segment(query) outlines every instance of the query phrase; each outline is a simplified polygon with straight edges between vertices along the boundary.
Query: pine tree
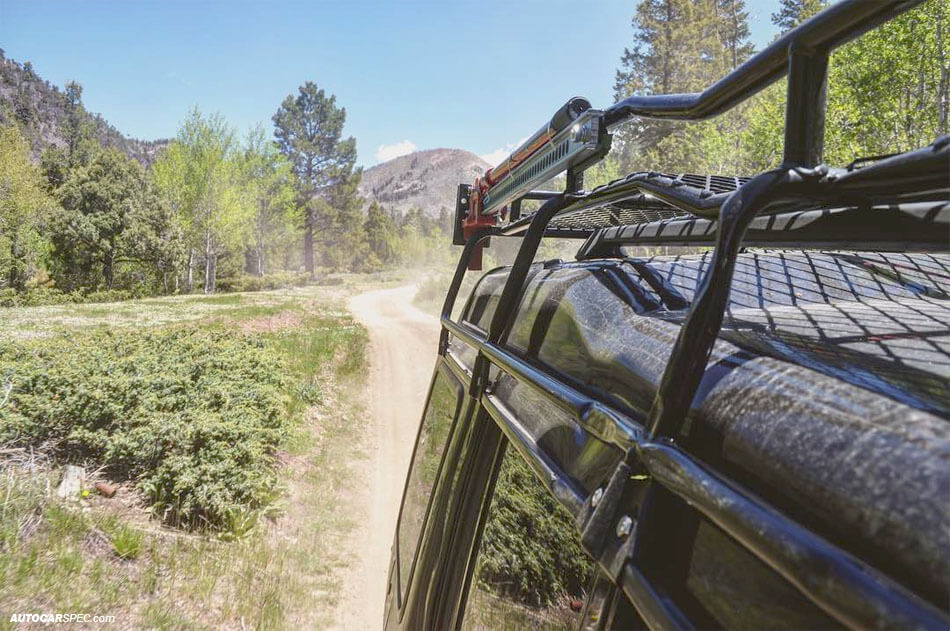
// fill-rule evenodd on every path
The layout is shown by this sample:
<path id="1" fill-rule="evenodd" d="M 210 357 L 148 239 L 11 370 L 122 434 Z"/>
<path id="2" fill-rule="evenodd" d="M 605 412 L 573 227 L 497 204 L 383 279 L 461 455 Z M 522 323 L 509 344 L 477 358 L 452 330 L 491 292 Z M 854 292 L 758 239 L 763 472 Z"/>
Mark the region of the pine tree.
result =
<path id="1" fill-rule="evenodd" d="M 390 216 L 377 202 L 373 201 L 368 210 L 366 219 L 363 225 L 363 229 L 370 257 L 367 267 L 371 269 L 379 266 L 394 263 L 396 254 L 396 243 L 397 234 L 395 225 Z"/>
<path id="2" fill-rule="evenodd" d="M 744 0 L 716 0 L 716 21 L 719 39 L 726 54 L 725 59 L 724 69 L 731 70 L 737 67 L 752 55 L 754 48 L 753 44 L 749 41 L 750 33 L 748 22 L 749 13 L 746 9 Z"/>
<path id="3" fill-rule="evenodd" d="M 826 0 L 780 0 L 780 6 L 779 10 L 771 15 L 771 19 L 773 23 L 784 31 L 792 29 L 814 15 L 827 6 Z"/>
<path id="4" fill-rule="evenodd" d="M 352 188 L 356 155 L 355 138 L 342 138 L 346 114 L 345 108 L 337 107 L 335 95 L 328 95 L 313 82 L 308 81 L 300 87 L 296 96 L 292 94 L 286 97 L 273 117 L 278 145 L 282 153 L 291 161 L 297 182 L 299 207 L 304 210 L 304 261 L 307 272 L 314 275 L 314 234 L 316 230 L 338 222 L 338 218 L 327 212 L 334 209 L 327 203 L 332 196 L 341 197 L 338 188 Z"/>
<path id="5" fill-rule="evenodd" d="M 706 47 L 705 38 L 713 2 L 709 0 L 641 0 L 632 21 L 634 32 L 634 47 L 625 49 L 621 62 L 621 68 L 617 71 L 614 89 L 617 100 L 631 95 L 662 94 L 692 91 L 703 88 L 708 80 L 707 68 L 710 60 L 704 56 Z"/>
<path id="6" fill-rule="evenodd" d="M 82 103 L 82 86 L 77 82 L 71 81 L 66 83 L 65 90 L 65 101 L 66 115 L 65 126 L 66 154 L 69 167 L 71 168 L 88 163 L 93 156 L 97 147 L 90 130 L 85 109 Z"/>
<path id="7" fill-rule="evenodd" d="M 633 95 L 667 94 L 700 91 L 721 73 L 724 56 L 721 38 L 727 36 L 727 29 L 723 28 L 724 21 L 719 16 L 718 0 L 640 0 L 633 19 L 634 46 L 625 50 L 615 81 L 615 96 L 618 100 Z M 622 150 L 621 164 L 627 168 L 632 155 L 639 155 L 653 147 L 678 128 L 676 123 L 644 119 L 637 119 L 620 130 L 616 139 Z"/>
<path id="8" fill-rule="evenodd" d="M 745 61 L 754 51 L 749 39 L 748 16 L 744 0 L 640 0 L 634 18 L 634 47 L 625 51 L 615 81 L 615 92 L 618 99 L 634 94 L 664 94 L 700 91 Z M 733 113 L 716 119 L 716 123 L 703 125 L 636 119 L 619 131 L 620 165 L 624 170 L 648 167 L 671 170 L 693 170 L 719 172 L 732 166 L 727 157 L 737 152 L 724 136 L 731 134 L 741 125 L 741 114 Z M 641 164 L 631 164 L 633 155 L 641 156 Z"/>

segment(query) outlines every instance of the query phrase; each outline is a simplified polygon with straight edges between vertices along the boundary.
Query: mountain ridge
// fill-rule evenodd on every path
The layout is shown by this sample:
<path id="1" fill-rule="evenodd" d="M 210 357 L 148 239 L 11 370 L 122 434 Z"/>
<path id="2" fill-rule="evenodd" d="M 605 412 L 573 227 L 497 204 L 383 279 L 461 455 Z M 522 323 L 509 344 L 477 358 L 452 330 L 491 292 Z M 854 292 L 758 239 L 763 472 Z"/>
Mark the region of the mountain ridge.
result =
<path id="1" fill-rule="evenodd" d="M 68 100 L 64 90 L 39 76 L 29 61 L 21 63 L 6 57 L 4 51 L 0 48 L 0 125 L 18 123 L 30 142 L 34 158 L 36 161 L 47 147 L 66 147 L 66 123 L 68 115 Z M 82 107 L 82 120 L 92 132 L 93 137 L 103 146 L 116 148 L 144 165 L 150 165 L 170 140 L 142 140 L 125 136 L 99 114 L 90 113 Z"/>
<path id="2" fill-rule="evenodd" d="M 476 176 L 482 175 L 490 165 L 474 153 L 462 149 L 446 148 L 419 150 L 387 161 L 364 170 L 359 190 L 368 205 L 375 201 L 385 208 L 401 215 L 413 207 L 419 207 L 427 216 L 438 217 L 441 209 L 454 210 L 457 184 L 472 182 Z"/>

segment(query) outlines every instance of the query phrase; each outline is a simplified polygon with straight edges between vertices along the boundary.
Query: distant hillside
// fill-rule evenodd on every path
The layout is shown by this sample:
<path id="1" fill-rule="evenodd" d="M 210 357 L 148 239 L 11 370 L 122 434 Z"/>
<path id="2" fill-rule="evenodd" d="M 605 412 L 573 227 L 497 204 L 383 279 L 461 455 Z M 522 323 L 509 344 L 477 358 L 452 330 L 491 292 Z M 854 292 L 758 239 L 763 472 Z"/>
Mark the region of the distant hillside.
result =
<path id="1" fill-rule="evenodd" d="M 442 207 L 454 211 L 457 185 L 462 182 L 471 183 L 477 175 L 481 175 L 490 165 L 473 153 L 458 149 L 434 149 L 415 152 L 377 165 L 364 171 L 360 187 L 360 194 L 370 202 L 375 200 L 388 209 L 404 214 L 409 208 L 419 207 L 428 215 L 436 217 Z"/>
<path id="2" fill-rule="evenodd" d="M 67 99 L 63 90 L 38 76 L 29 62 L 22 64 L 7 58 L 0 49 L 0 124 L 6 125 L 14 121 L 19 122 L 31 141 L 34 157 L 38 158 L 47 146 L 66 146 L 64 128 L 67 115 Z M 98 114 L 85 113 L 86 119 L 93 134 L 102 145 L 117 148 L 145 165 L 153 162 L 158 152 L 168 144 L 168 140 L 144 141 L 125 137 Z"/>

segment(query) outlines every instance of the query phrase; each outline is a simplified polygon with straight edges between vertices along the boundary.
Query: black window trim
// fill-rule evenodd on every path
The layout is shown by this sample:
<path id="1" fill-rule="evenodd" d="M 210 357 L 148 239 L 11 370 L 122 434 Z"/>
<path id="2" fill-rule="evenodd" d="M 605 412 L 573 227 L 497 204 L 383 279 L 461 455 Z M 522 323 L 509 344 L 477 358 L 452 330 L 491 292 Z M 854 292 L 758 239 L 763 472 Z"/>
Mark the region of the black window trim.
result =
<path id="1" fill-rule="evenodd" d="M 396 523 L 396 532 L 394 550 L 396 558 L 395 570 L 396 596 L 400 623 L 405 613 L 406 605 L 412 586 L 412 581 L 421 542 L 425 534 L 432 502 L 441 479 L 448 446 L 453 439 L 466 399 L 464 383 L 450 367 L 445 357 L 439 356 L 433 374 L 420 420 L 412 453 L 409 460 L 410 465 L 414 464 L 419 439 L 435 386 L 440 375 L 446 378 L 455 387 L 457 395 L 456 404 L 452 422 L 444 444 L 435 478 L 436 483 L 426 502 L 426 506 L 407 575 L 405 593 L 402 588 L 402 579 L 403 560 L 400 551 L 401 527 L 406 494 L 413 471 L 411 466 L 407 473 L 402 495 L 403 501 L 400 505 Z"/>

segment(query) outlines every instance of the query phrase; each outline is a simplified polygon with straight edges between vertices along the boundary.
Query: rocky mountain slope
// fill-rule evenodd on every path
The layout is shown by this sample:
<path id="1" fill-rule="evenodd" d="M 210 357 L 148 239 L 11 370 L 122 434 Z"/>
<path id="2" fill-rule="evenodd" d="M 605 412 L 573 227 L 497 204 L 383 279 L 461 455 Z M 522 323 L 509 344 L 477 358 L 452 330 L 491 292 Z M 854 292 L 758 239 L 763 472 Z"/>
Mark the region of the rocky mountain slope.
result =
<path id="1" fill-rule="evenodd" d="M 387 161 L 364 171 L 359 192 L 369 203 L 375 200 L 387 209 L 403 214 L 412 207 L 419 207 L 429 216 L 437 217 L 442 207 L 454 212 L 457 184 L 464 182 L 471 183 L 477 175 L 481 175 L 490 165 L 473 153 L 463 150 L 445 148 L 419 151 Z"/>
<path id="2" fill-rule="evenodd" d="M 45 148 L 51 146 L 66 146 L 65 128 L 69 106 L 66 94 L 61 88 L 38 76 L 29 62 L 21 63 L 5 57 L 0 49 L 0 126 L 17 121 L 28 136 L 33 149 L 34 157 L 38 159 Z M 145 141 L 126 137 L 112 126 L 98 114 L 92 114 L 81 109 L 83 122 L 101 144 L 105 146 L 115 147 L 144 164 L 150 164 L 160 150 L 167 145 L 168 140 Z"/>

